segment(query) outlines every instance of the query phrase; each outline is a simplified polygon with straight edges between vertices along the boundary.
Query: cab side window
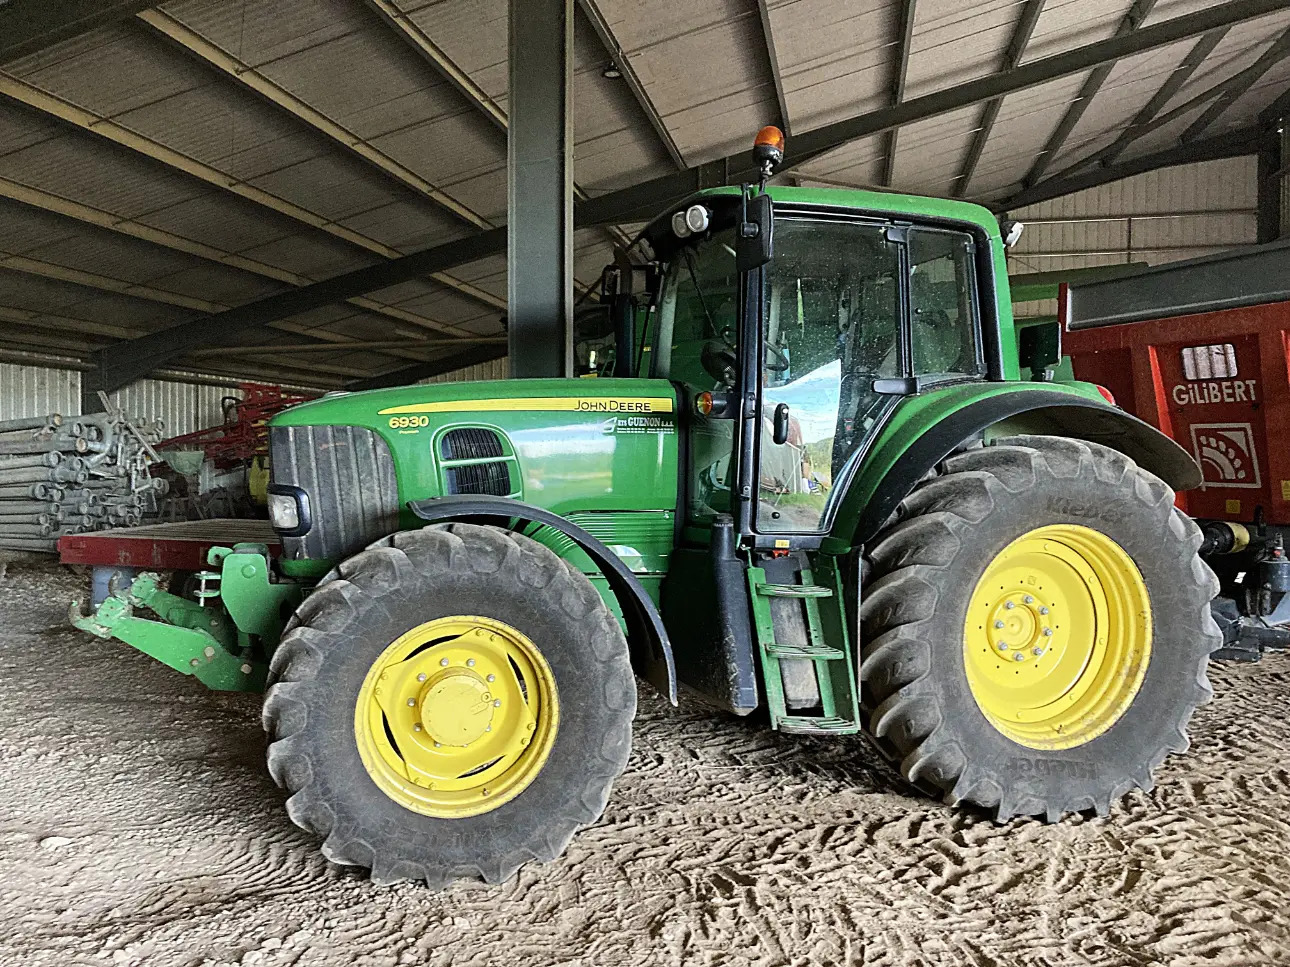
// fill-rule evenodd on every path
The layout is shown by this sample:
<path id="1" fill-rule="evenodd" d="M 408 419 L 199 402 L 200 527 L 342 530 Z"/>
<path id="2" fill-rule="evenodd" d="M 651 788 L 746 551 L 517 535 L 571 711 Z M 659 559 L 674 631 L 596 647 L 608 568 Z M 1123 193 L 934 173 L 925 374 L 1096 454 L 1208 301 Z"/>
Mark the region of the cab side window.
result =
<path id="1" fill-rule="evenodd" d="M 915 375 L 931 377 L 980 377 L 984 372 L 976 308 L 976 288 L 973 238 L 966 233 L 929 229 L 912 229 L 909 236 L 910 278 L 909 292 L 911 315 L 913 371 Z"/>

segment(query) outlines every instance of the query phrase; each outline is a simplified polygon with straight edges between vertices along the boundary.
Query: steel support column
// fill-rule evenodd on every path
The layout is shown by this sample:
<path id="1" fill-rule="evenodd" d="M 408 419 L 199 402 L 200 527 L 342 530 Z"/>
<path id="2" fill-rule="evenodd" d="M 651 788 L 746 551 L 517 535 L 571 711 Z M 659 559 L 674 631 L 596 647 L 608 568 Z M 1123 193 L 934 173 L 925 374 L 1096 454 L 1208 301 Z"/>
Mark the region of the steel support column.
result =
<path id="1" fill-rule="evenodd" d="M 509 0 L 508 249 L 508 334 L 513 377 L 560 377 L 572 373 L 573 245 L 573 216 L 571 98 L 573 26 L 573 0 Z"/>
<path id="2" fill-rule="evenodd" d="M 1283 122 L 1279 118 L 1263 132 L 1257 157 L 1257 242 L 1262 243 L 1274 242 L 1283 236 L 1285 228 L 1284 219 L 1285 169 L 1285 138 Z"/>

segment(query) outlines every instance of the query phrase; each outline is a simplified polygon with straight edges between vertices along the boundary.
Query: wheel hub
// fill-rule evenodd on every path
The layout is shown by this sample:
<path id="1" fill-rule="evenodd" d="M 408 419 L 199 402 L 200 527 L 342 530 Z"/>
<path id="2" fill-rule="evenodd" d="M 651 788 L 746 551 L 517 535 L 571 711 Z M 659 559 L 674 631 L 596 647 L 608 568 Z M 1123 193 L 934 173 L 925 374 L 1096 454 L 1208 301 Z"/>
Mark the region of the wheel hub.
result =
<path id="1" fill-rule="evenodd" d="M 985 632 L 994 650 L 1017 662 L 1029 662 L 1033 664 L 1055 646 L 1053 626 L 1055 621 L 1053 607 L 1039 602 L 1027 586 L 1005 589 L 990 612 Z"/>
<path id="2" fill-rule="evenodd" d="M 433 741 L 446 745 L 466 747 L 490 731 L 494 708 L 492 695 L 487 684 L 482 677 L 469 668 L 449 668 L 440 672 L 423 687 L 418 703 L 421 722 Z"/>

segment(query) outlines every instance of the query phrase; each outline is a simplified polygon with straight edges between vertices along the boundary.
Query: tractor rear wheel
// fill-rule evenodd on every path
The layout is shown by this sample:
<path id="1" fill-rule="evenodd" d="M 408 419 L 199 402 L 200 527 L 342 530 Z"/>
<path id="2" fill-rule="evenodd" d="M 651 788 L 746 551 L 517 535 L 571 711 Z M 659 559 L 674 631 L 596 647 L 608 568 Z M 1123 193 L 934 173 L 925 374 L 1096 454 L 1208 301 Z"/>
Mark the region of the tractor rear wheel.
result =
<path id="1" fill-rule="evenodd" d="M 1152 771 L 1170 753 L 1187 749 L 1186 726 L 1196 707 L 1212 697 L 1205 669 L 1221 637 L 1209 611 L 1218 583 L 1196 553 L 1202 537 L 1194 524 L 1174 508 L 1171 488 L 1118 452 L 1095 444 L 1055 437 L 1017 437 L 953 456 L 902 503 L 898 522 L 877 537 L 867 555 L 873 569 L 862 594 L 862 697 L 871 736 L 910 781 L 952 803 L 975 802 L 1003 820 L 1020 815 L 1055 821 L 1072 811 L 1109 812 L 1110 804 L 1135 787 L 1151 789 Z"/>
<path id="2" fill-rule="evenodd" d="M 274 656 L 264 710 L 270 772 L 289 793 L 288 814 L 297 824 L 325 838 L 323 851 L 334 863 L 370 867 L 374 881 L 422 880 L 435 887 L 458 877 L 501 882 L 528 860 L 548 861 L 561 854 L 577 827 L 597 820 L 628 757 L 637 696 L 626 641 L 612 614 L 586 577 L 541 544 L 500 528 L 455 523 L 386 537 L 340 565 L 300 606 Z"/>

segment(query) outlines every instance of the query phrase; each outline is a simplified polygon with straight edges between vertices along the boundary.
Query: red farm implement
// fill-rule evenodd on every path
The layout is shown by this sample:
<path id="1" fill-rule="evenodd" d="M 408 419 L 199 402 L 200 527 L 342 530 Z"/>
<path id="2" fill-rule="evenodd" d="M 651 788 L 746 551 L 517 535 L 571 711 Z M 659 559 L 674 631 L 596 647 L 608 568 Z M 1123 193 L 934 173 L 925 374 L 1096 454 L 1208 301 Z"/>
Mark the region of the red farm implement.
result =
<path id="1" fill-rule="evenodd" d="M 1290 619 L 1290 565 L 1283 548 L 1290 535 L 1290 244 L 1275 244 L 1154 268 L 1126 277 L 1063 286 L 1059 302 L 1065 352 L 1070 358 L 1075 377 L 1105 386 L 1123 408 L 1165 432 L 1193 454 L 1205 477 L 1202 487 L 1178 495 L 1178 506 L 1198 521 L 1205 536 L 1202 554 L 1224 584 L 1219 605 L 1239 627 L 1228 627 L 1229 646 L 1257 655 L 1259 644 L 1280 644 L 1288 636 L 1267 630 Z"/>

